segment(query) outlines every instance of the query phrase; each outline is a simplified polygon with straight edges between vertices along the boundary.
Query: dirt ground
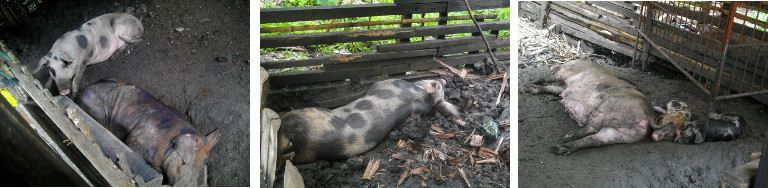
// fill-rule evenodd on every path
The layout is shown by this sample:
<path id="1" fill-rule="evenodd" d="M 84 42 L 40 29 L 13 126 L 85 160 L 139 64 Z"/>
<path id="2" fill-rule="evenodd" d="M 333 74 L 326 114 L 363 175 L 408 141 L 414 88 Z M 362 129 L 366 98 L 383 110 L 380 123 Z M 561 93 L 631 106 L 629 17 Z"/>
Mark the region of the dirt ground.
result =
<path id="1" fill-rule="evenodd" d="M 55 40 L 66 32 L 77 28 L 88 20 L 107 13 L 128 11 L 139 17 L 144 14 L 142 21 L 145 31 L 143 39 L 128 56 L 123 56 L 90 66 L 86 70 L 81 88 L 104 77 L 112 77 L 141 87 L 168 106 L 183 113 L 196 129 L 205 134 L 219 128 L 223 135 L 213 149 L 208 160 L 209 186 L 248 186 L 250 182 L 249 158 L 250 154 L 249 102 L 249 1 L 239 0 L 208 1 L 198 0 L 189 1 L 141 0 L 118 0 L 114 1 L 48 1 L 39 9 L 23 20 L 23 24 L 15 28 L 3 30 L 0 37 L 18 56 L 23 63 L 35 63 L 49 51 Z"/>
<path id="2" fill-rule="evenodd" d="M 714 108 L 718 112 L 726 112 L 742 115 L 747 121 L 747 128 L 738 140 L 727 142 L 707 142 L 696 145 L 684 145 L 668 141 L 654 142 L 649 137 L 637 143 L 608 145 L 602 147 L 579 150 L 568 156 L 555 155 L 550 152 L 550 147 L 555 146 L 566 132 L 578 128 L 577 123 L 568 116 L 558 97 L 549 95 L 533 95 L 523 92 L 519 92 L 518 121 L 519 187 L 718 187 L 725 171 L 752 161 L 750 153 L 760 150 L 765 137 L 768 107 L 750 98 L 741 98 L 717 101 Z M 688 79 L 671 78 L 662 74 L 643 72 L 636 69 L 622 68 L 613 65 L 618 64 L 604 58 L 591 58 L 638 85 L 655 105 L 663 104 L 672 99 L 687 102 L 695 119 L 704 119 L 709 98 Z M 518 91 L 522 91 L 520 87 L 536 79 L 550 74 L 547 66 L 543 65 L 538 67 L 532 66 L 519 69 Z"/>
<path id="3" fill-rule="evenodd" d="M 459 78 L 442 77 L 448 81 L 445 90 L 446 99 L 460 108 L 460 117 L 467 123 L 464 127 L 453 120 L 433 111 L 420 118 L 411 117 L 402 125 L 390 132 L 387 138 L 370 151 L 344 161 L 321 161 L 312 163 L 297 165 L 307 187 L 376 187 L 380 186 L 395 187 L 406 168 L 412 171 L 421 167 L 428 169 L 420 174 L 414 174 L 407 177 L 400 186 L 407 187 L 415 187 L 425 185 L 429 187 L 468 187 L 458 169 L 462 169 L 472 187 L 508 187 L 510 180 L 509 158 L 510 154 L 509 103 L 509 87 L 506 88 L 499 105 L 494 105 L 502 83 L 501 79 L 482 82 L 464 81 Z M 463 141 L 477 128 L 476 134 L 480 134 L 482 124 L 491 120 L 499 125 L 499 139 L 486 140 L 483 147 L 494 151 L 502 137 L 504 138 L 498 152 L 501 162 L 472 165 L 470 160 L 480 161 L 476 151 L 471 160 L 468 157 L 451 161 L 475 148 Z M 361 179 L 370 160 L 380 160 L 379 169 L 370 181 Z M 447 133 L 458 133 L 454 136 L 449 138 L 439 138 L 429 132 L 437 132 L 429 127 L 433 125 Z M 442 160 L 437 154 L 424 157 L 425 151 L 433 149 L 446 155 Z M 282 188 L 283 170 L 279 170 L 275 185 Z M 289 111 L 269 102 L 266 106 L 280 112 Z M 407 147 L 398 147 L 398 141 L 406 142 Z M 467 104 L 470 100 L 475 102 L 467 108 Z"/>

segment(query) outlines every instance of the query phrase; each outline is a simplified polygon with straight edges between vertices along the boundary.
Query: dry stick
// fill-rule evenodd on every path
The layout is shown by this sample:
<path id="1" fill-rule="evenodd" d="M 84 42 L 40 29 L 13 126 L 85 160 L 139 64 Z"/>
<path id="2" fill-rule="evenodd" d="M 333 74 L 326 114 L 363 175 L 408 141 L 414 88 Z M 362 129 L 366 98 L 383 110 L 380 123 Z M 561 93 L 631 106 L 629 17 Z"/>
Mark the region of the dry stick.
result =
<path id="1" fill-rule="evenodd" d="M 483 31 L 477 22 L 474 18 L 474 14 L 472 13 L 469 5 L 467 0 L 464 0 L 465 5 L 470 16 L 471 17 L 474 24 L 478 29 L 482 38 L 486 45 L 487 49 L 487 51 L 491 57 L 492 63 L 493 61 L 494 66 L 492 66 L 494 70 L 494 72 L 499 72 L 499 70 L 497 66 L 499 66 L 498 60 L 497 60 L 493 54 L 490 46 L 486 38 L 482 32 L 484 32 Z"/>
<path id="2" fill-rule="evenodd" d="M 505 72 L 504 74 L 502 86 L 496 101 L 495 105 L 498 105 L 500 102 L 500 100 L 506 85 L 508 77 L 507 78 L 507 73 Z"/>

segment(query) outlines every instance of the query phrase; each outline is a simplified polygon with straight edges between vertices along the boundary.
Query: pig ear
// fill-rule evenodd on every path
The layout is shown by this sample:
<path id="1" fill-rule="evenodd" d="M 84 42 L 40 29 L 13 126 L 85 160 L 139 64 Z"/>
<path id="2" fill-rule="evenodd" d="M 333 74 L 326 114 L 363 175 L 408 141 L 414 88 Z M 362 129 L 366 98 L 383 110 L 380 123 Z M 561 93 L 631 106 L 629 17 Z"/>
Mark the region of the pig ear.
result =
<path id="1" fill-rule="evenodd" d="M 704 140 L 704 139 L 700 131 L 696 131 L 695 134 L 695 143 L 698 144 L 703 142 Z"/>
<path id="2" fill-rule="evenodd" d="M 207 135 L 206 137 L 208 141 L 208 147 L 213 147 L 217 142 L 219 138 L 220 134 L 220 133 L 219 129 L 217 129 Z"/>
<path id="3" fill-rule="evenodd" d="M 455 117 L 459 117 L 459 113 L 456 107 L 452 104 L 444 100 L 439 100 L 441 101 L 437 102 L 434 106 L 441 114 L 448 115 Z"/>
<path id="4" fill-rule="evenodd" d="M 36 73 L 42 69 L 42 67 L 50 65 L 49 64 L 49 59 L 47 56 L 42 58 L 39 61 L 39 62 L 32 72 L 35 73 Z"/>

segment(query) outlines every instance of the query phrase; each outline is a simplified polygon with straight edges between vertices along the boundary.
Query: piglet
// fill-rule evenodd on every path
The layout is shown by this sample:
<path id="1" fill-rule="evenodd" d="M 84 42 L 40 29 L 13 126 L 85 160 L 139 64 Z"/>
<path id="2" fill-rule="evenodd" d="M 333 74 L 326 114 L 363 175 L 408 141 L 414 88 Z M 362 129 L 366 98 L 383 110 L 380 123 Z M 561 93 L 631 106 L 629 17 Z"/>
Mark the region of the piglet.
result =
<path id="1" fill-rule="evenodd" d="M 167 183 L 176 186 L 206 186 L 205 164 L 211 150 L 219 138 L 219 130 L 214 131 L 207 136 L 203 136 L 185 120 L 183 115 L 161 103 L 139 87 L 107 78 L 100 80 L 84 89 L 77 99 L 77 103 L 80 107 L 139 155 L 151 166 L 164 174 Z"/>
<path id="2" fill-rule="evenodd" d="M 332 110 L 316 107 L 300 109 L 286 113 L 281 116 L 282 122 L 281 129 L 284 133 L 280 139 L 283 143 L 290 140 L 291 144 L 281 144 L 278 150 L 283 154 L 295 152 L 292 162 L 297 163 L 308 163 L 320 160 L 342 160 L 365 152 L 371 149 L 384 139 L 392 129 L 404 123 L 409 116 L 426 114 L 434 107 L 441 113 L 452 116 L 459 116 L 458 111 L 454 105 L 445 101 L 443 87 L 447 82 L 443 80 L 424 80 L 411 83 L 403 80 L 391 79 L 374 83 L 362 97 L 348 104 Z"/>
<path id="3" fill-rule="evenodd" d="M 676 142 L 687 144 L 698 144 L 704 142 L 730 141 L 738 138 L 742 133 L 747 122 L 741 116 L 732 114 L 727 114 L 709 113 L 709 125 L 705 127 L 705 124 L 698 121 L 689 121 L 685 122 L 685 127 L 681 133 L 676 139 Z"/>
<path id="4" fill-rule="evenodd" d="M 52 77 L 61 95 L 76 96 L 79 84 L 83 76 L 86 66 L 102 62 L 109 58 L 116 51 L 120 52 L 124 50 L 129 43 L 136 43 L 142 40 L 141 38 L 144 32 L 143 25 L 139 19 L 130 14 L 122 13 L 110 13 L 94 18 L 83 24 L 78 28 L 72 31 L 67 32 L 56 41 L 49 52 L 39 60 L 38 64 L 33 72 L 38 72 L 43 67 L 48 67 L 53 71 L 49 72 Z"/>

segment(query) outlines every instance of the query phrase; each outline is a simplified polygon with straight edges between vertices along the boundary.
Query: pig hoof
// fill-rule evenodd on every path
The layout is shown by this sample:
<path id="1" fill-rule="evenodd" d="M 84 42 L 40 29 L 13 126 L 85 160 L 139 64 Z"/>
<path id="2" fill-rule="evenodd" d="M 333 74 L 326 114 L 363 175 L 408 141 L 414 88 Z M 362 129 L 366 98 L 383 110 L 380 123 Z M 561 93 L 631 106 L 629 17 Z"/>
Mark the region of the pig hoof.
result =
<path id="1" fill-rule="evenodd" d="M 538 94 L 540 91 L 540 86 L 531 84 L 526 84 L 524 87 L 524 91 L 531 94 Z"/>
<path id="2" fill-rule="evenodd" d="M 571 153 L 571 151 L 567 148 L 564 146 L 560 145 L 556 145 L 551 148 L 551 152 L 554 154 L 559 155 L 567 155 Z"/>

